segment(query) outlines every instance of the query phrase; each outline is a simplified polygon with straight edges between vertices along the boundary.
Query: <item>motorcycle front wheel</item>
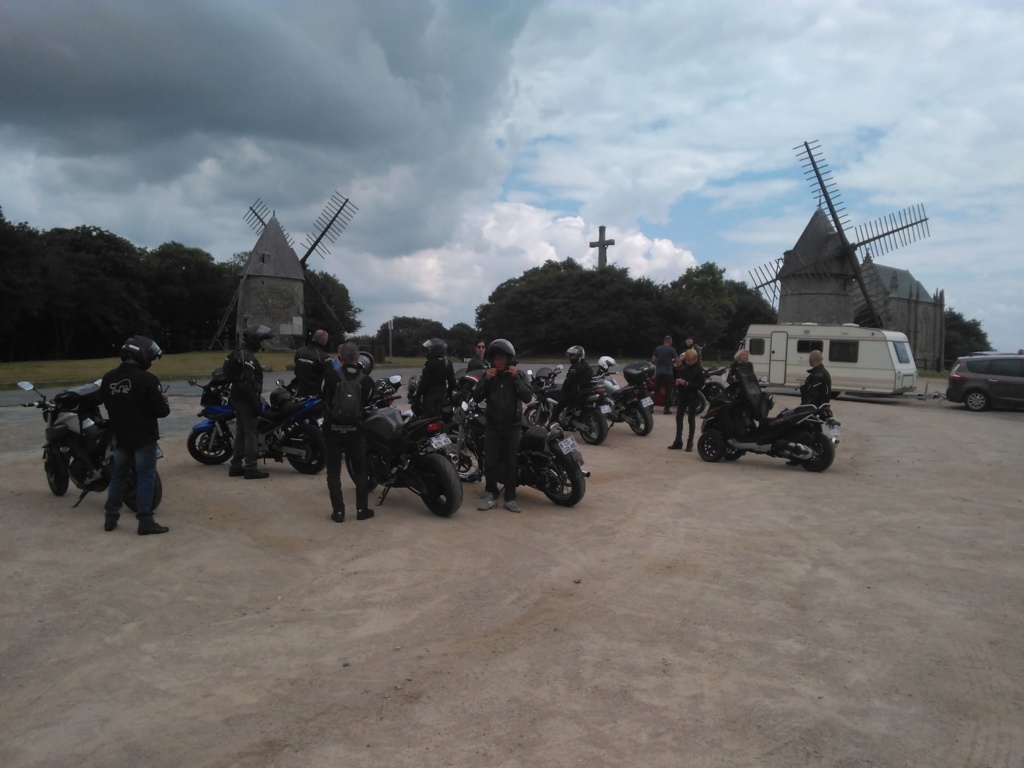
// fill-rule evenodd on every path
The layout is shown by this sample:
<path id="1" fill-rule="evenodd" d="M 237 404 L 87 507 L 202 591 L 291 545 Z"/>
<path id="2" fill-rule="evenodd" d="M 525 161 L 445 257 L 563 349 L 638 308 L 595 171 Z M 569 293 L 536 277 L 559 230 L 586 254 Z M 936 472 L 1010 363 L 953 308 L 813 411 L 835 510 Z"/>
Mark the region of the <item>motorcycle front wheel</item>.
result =
<path id="1" fill-rule="evenodd" d="M 218 436 L 211 431 L 207 432 L 192 431 L 188 436 L 187 445 L 188 452 L 196 461 L 208 465 L 216 465 L 221 464 L 231 458 L 233 451 L 232 443 L 233 437 L 228 429 L 224 429 Z"/>
<path id="2" fill-rule="evenodd" d="M 803 468 L 812 472 L 822 472 L 829 468 L 833 463 L 835 456 L 835 448 L 832 440 L 823 433 L 814 433 L 811 445 L 816 454 L 810 459 L 802 463 Z"/>
<path id="3" fill-rule="evenodd" d="M 591 445 L 599 445 L 604 442 L 608 434 L 608 423 L 603 414 L 594 407 L 585 411 L 580 414 L 578 430 L 581 437 L 585 442 Z"/>
<path id="4" fill-rule="evenodd" d="M 134 513 L 137 511 L 137 478 L 135 470 L 133 468 L 129 473 L 124 490 L 123 501 L 126 507 Z M 155 512 L 159 505 L 162 499 L 162 482 L 158 471 L 154 476 L 154 483 L 151 510 Z"/>
<path id="5" fill-rule="evenodd" d="M 301 447 L 303 451 L 303 457 L 298 457 L 288 454 L 287 459 L 290 465 L 299 472 L 305 474 L 317 474 L 324 468 L 326 461 L 326 448 L 322 430 L 308 423 L 299 423 L 290 433 L 286 440 L 292 447 Z"/>
<path id="6" fill-rule="evenodd" d="M 450 517 L 460 508 L 463 498 L 463 491 L 461 482 L 452 465 L 445 456 L 435 453 L 430 453 L 420 457 L 419 466 L 426 489 L 422 496 L 423 501 L 431 512 L 440 517 Z"/>
<path id="7" fill-rule="evenodd" d="M 726 447 L 724 436 L 719 431 L 706 431 L 701 434 L 697 444 L 697 450 L 699 455 L 704 461 L 713 463 L 720 461 L 725 457 Z"/>
<path id="8" fill-rule="evenodd" d="M 68 467 L 56 446 L 49 446 L 45 449 L 44 460 L 44 469 L 50 491 L 56 496 L 62 496 L 67 492 L 69 485 L 69 476 Z"/>
<path id="9" fill-rule="evenodd" d="M 637 403 L 627 407 L 624 413 L 624 419 L 629 425 L 633 432 L 639 436 L 646 436 L 650 434 L 653 429 L 654 423 L 653 417 L 650 411 Z"/>
<path id="10" fill-rule="evenodd" d="M 585 477 L 579 464 L 569 456 L 560 456 L 555 461 L 555 468 L 549 473 L 546 469 L 543 475 L 545 479 L 545 487 L 539 489 L 552 501 L 559 506 L 572 507 L 581 501 L 586 491 Z"/>

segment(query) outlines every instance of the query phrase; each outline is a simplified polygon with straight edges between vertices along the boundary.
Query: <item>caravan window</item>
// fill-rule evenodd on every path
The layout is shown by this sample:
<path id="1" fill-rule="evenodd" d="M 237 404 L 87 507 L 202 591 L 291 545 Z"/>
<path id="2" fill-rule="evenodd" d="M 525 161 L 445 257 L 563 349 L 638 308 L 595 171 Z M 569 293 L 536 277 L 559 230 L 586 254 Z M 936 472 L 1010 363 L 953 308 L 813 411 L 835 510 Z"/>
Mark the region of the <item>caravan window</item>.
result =
<path id="1" fill-rule="evenodd" d="M 859 345 L 859 341 L 843 341 L 833 340 L 830 345 L 828 360 L 832 362 L 856 363 L 858 361 Z"/>
<path id="2" fill-rule="evenodd" d="M 749 343 L 748 352 L 752 355 L 759 356 L 765 354 L 765 339 L 761 338 L 750 338 Z"/>
<path id="3" fill-rule="evenodd" d="M 892 342 L 893 349 L 896 355 L 898 362 L 902 364 L 907 364 L 911 361 L 909 348 L 909 344 L 905 342 Z"/>
<path id="4" fill-rule="evenodd" d="M 797 339 L 797 352 L 801 354 L 806 354 L 814 350 L 823 351 L 823 340 Z"/>

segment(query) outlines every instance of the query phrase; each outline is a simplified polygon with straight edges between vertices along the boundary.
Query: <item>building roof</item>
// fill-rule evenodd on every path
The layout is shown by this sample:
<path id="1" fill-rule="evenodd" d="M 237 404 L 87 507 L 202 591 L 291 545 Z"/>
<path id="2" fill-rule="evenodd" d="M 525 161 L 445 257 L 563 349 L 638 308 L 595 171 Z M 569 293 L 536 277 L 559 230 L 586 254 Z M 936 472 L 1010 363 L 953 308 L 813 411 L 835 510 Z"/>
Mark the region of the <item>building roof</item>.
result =
<path id="1" fill-rule="evenodd" d="M 895 268 L 879 264 L 873 261 L 865 261 L 862 266 L 863 271 L 867 271 L 872 269 L 876 270 L 882 285 L 886 287 L 891 297 L 921 301 L 934 301 L 934 297 L 908 270 Z"/>
<path id="2" fill-rule="evenodd" d="M 272 217 L 265 227 L 252 250 L 246 263 L 245 274 L 250 277 L 256 276 L 303 280 L 305 279 L 303 268 L 295 252 L 289 244 L 283 231 L 276 217 Z"/>

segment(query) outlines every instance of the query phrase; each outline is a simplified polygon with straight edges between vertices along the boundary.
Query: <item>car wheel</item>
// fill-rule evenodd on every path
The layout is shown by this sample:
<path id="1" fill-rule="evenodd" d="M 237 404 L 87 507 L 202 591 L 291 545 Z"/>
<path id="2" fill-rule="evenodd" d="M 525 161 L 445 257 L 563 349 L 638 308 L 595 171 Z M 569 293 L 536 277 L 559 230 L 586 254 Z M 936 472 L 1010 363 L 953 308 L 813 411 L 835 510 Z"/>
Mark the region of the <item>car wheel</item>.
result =
<path id="1" fill-rule="evenodd" d="M 962 401 L 967 410 L 974 412 L 979 412 L 989 409 L 989 397 L 983 392 L 979 390 L 972 390 L 966 393 Z"/>

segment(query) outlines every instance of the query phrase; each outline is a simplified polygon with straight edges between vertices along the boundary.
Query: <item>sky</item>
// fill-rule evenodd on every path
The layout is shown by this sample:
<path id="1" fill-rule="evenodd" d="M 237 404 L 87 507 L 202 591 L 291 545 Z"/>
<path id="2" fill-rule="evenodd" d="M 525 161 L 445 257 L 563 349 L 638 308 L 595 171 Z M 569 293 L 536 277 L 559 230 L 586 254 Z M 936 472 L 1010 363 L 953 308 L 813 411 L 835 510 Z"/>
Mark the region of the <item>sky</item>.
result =
<path id="1" fill-rule="evenodd" d="M 995 349 L 1024 348 L 1024 266 L 1021 231 L 1024 206 L 1024 3 L 891 0 L 660 2 L 584 0 L 290 0 L 286 3 L 257 0 L 0 0 L 0 207 L 8 220 L 41 229 L 94 225 L 149 249 L 174 240 L 223 260 L 256 244 L 245 213 L 258 198 L 271 208 L 302 254 L 319 213 L 335 191 L 359 210 L 325 257 L 310 256 L 311 267 L 331 273 L 348 287 L 365 333 L 400 315 L 474 324 L 476 310 L 499 284 L 551 259 L 596 265 L 598 226 L 607 226 L 610 262 L 666 284 L 693 266 L 712 261 L 738 281 L 792 248 L 818 204 L 794 148 L 817 140 L 853 226 L 919 204 L 927 211 L 930 236 L 880 257 L 878 263 L 909 270 L 931 294 L 943 289 L 947 306 L 981 323 Z"/>

